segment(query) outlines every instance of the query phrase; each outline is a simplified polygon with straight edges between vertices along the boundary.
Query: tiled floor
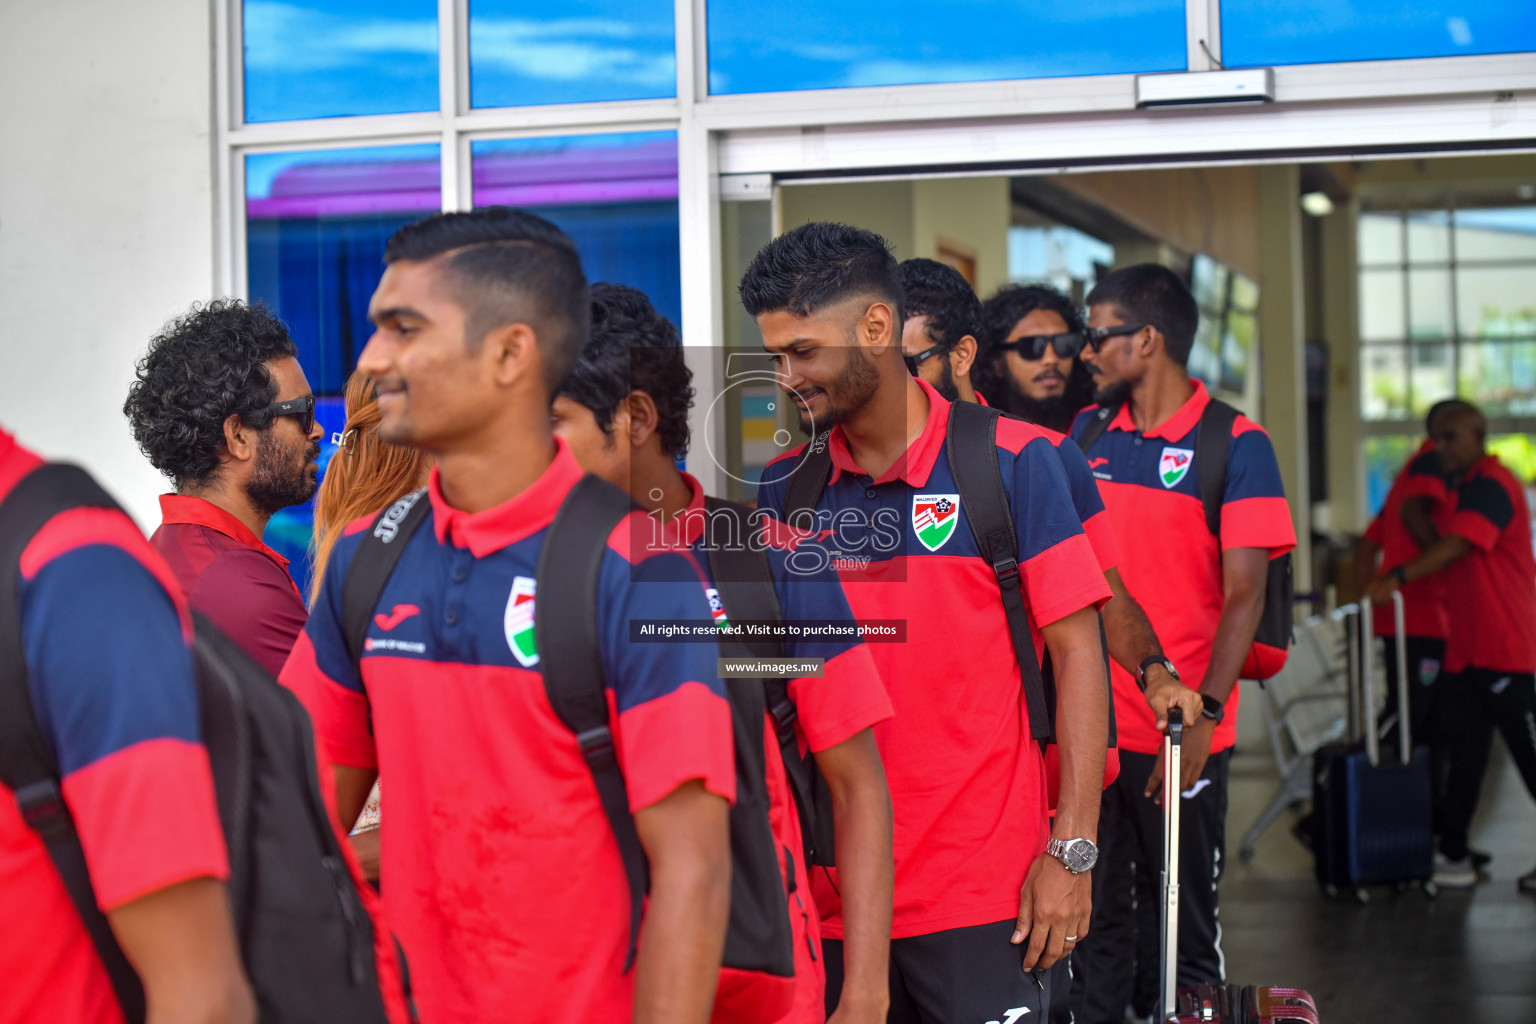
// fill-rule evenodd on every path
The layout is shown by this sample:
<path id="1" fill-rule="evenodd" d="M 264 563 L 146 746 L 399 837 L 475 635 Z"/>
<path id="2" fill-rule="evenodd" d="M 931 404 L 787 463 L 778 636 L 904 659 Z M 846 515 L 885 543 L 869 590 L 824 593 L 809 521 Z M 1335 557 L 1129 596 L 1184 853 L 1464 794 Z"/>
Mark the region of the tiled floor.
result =
<path id="1" fill-rule="evenodd" d="M 1232 763 L 1228 849 L 1233 853 L 1222 887 L 1223 942 L 1230 981 L 1307 987 L 1318 1000 L 1324 1024 L 1536 1024 L 1536 896 L 1518 893 L 1514 879 L 1536 865 L 1536 808 L 1499 746 L 1486 785 L 1472 844 L 1493 854 L 1489 880 L 1470 890 L 1447 890 L 1431 901 L 1417 890 L 1400 893 L 1377 889 L 1364 907 L 1348 896 L 1325 900 L 1313 880 L 1311 855 L 1291 836 L 1289 815 L 1264 834 L 1250 862 L 1236 856 L 1240 837 L 1275 790 L 1272 760 L 1257 753 L 1238 755 Z"/>

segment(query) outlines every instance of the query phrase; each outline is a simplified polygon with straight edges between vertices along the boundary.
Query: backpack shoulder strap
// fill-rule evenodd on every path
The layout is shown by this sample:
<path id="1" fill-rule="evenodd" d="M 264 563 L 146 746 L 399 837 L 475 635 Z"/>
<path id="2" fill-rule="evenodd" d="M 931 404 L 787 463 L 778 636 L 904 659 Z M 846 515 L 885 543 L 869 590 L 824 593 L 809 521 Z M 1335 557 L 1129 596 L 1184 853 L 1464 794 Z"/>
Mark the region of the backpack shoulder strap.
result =
<path id="1" fill-rule="evenodd" d="M 360 670 L 360 660 L 369 624 L 380 598 L 410 539 L 430 510 L 430 501 L 423 500 L 427 490 L 423 488 L 402 497 L 382 511 L 364 537 L 350 564 L 343 582 L 342 603 L 343 636 L 354 668 Z"/>
<path id="2" fill-rule="evenodd" d="M 1054 709 L 1047 700 L 1042 672 L 1033 642 L 1022 593 L 1016 532 L 996 453 L 997 412 L 969 402 L 953 402 L 950 409 L 947 431 L 948 462 L 960 496 L 960 503 L 982 555 L 993 570 L 999 586 L 1015 654 L 1020 667 L 1032 737 L 1045 743 L 1053 734 L 1052 717 Z"/>
<path id="3" fill-rule="evenodd" d="M 1212 535 L 1220 539 L 1222 512 L 1231 446 L 1231 431 L 1238 413 L 1236 409 L 1226 403 L 1212 398 L 1201 415 L 1197 428 L 1195 444 L 1195 470 L 1208 528 Z"/>
<path id="4" fill-rule="evenodd" d="M 1118 408 L 1106 406 L 1101 406 L 1087 421 L 1081 434 L 1076 442 L 1081 450 L 1086 454 L 1106 431 Z"/>
<path id="5" fill-rule="evenodd" d="M 645 893 L 648 887 L 646 861 L 629 806 L 625 781 L 618 763 L 603 672 L 597 618 L 599 577 L 610 533 L 636 507 L 626 493 L 589 474 L 580 479 L 563 502 L 546 534 L 536 569 L 534 628 L 539 667 L 550 706 L 563 723 L 574 733 L 619 848 L 630 891 L 630 932 L 624 971 L 628 971 L 634 962 Z"/>
<path id="6" fill-rule="evenodd" d="M 146 1014 L 142 984 L 115 940 L 105 915 L 99 909 L 75 823 L 62 795 L 57 760 L 36 719 L 25 658 L 20 617 L 20 557 L 30 541 L 54 515 L 75 507 L 119 508 L 117 504 L 84 470 L 72 465 L 50 464 L 38 468 L 21 480 L 0 505 L 0 636 L 0 781 L 12 790 L 24 822 L 40 836 L 104 965 L 128 1024 L 141 1024 Z"/>
<path id="7" fill-rule="evenodd" d="M 824 432 L 812 438 L 797 460 L 788 480 L 783 520 L 797 529 L 809 530 L 814 528 L 817 506 L 831 474 L 830 432 Z"/>

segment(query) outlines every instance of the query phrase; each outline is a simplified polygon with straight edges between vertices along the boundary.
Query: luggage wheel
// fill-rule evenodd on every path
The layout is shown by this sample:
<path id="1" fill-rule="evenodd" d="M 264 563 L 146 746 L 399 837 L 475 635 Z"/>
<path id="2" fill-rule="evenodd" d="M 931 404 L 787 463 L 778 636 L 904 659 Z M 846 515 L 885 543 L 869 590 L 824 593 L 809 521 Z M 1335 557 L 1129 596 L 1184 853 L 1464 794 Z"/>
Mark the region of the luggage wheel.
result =
<path id="1" fill-rule="evenodd" d="M 1354 896 L 1357 903 L 1363 905 L 1368 904 L 1370 900 L 1370 894 L 1364 887 L 1358 887 L 1354 889 Z"/>
<path id="2" fill-rule="evenodd" d="M 1437 884 L 1430 879 L 1422 884 L 1422 890 L 1426 898 L 1431 899 L 1436 899 L 1440 891 Z"/>

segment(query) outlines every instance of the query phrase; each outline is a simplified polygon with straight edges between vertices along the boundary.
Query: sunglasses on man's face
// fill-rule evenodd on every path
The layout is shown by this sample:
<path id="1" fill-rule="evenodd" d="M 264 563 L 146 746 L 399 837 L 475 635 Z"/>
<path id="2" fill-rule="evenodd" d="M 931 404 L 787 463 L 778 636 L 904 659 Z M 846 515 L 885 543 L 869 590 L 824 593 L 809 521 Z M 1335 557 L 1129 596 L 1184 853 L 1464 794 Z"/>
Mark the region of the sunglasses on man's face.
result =
<path id="1" fill-rule="evenodd" d="M 313 432 L 315 421 L 315 398 L 312 394 L 295 399 L 273 403 L 264 410 L 273 417 L 290 416 L 299 417 L 302 431 L 306 436 Z"/>
<path id="2" fill-rule="evenodd" d="M 915 355 L 903 355 L 903 359 L 910 374 L 914 377 L 918 375 L 918 369 L 921 364 L 932 356 L 940 354 L 946 351 L 942 346 L 936 346 Z"/>
<path id="3" fill-rule="evenodd" d="M 1082 348 L 1084 341 L 1082 334 L 1075 332 L 1057 334 L 1024 336 L 999 345 L 999 350 L 1015 350 L 1024 360 L 1037 361 L 1043 358 L 1048 347 L 1053 349 L 1060 359 L 1071 359 L 1076 357 Z"/>
<path id="4" fill-rule="evenodd" d="M 1134 334 L 1151 325 L 1144 323 L 1136 324 L 1121 324 L 1087 329 L 1084 333 L 1083 345 L 1091 352 L 1097 354 L 1105 342 L 1112 337 Z"/>

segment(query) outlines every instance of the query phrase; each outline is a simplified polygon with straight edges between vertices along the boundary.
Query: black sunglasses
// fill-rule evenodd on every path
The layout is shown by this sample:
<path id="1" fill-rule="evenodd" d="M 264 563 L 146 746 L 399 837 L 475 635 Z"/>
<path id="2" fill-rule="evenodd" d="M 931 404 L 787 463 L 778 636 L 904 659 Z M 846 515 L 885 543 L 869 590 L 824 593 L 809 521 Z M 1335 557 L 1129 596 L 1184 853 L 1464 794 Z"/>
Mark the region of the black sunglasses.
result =
<path id="1" fill-rule="evenodd" d="M 1146 323 L 1124 324 L 1093 328 L 1089 328 L 1084 332 L 1083 345 L 1090 351 L 1096 354 L 1100 349 L 1105 341 L 1113 337 L 1134 334 L 1151 325 Z"/>
<path id="2" fill-rule="evenodd" d="M 948 351 L 942 346 L 935 346 L 915 355 L 903 355 L 903 359 L 910 374 L 914 377 L 918 375 L 918 369 L 921 364 L 930 357 Z"/>
<path id="3" fill-rule="evenodd" d="M 1025 360 L 1036 361 L 1044 357 L 1047 347 L 1053 348 L 1058 356 L 1063 359 L 1074 359 L 1083 347 L 1084 339 L 1082 334 L 1075 332 L 1057 334 L 1024 336 L 998 345 L 999 350 L 1014 350 Z"/>
<path id="4" fill-rule="evenodd" d="M 302 432 L 307 436 L 312 432 L 315 424 L 315 398 L 312 394 L 300 398 L 274 403 L 266 407 L 264 411 L 274 417 L 287 416 L 295 416 L 300 418 Z"/>

